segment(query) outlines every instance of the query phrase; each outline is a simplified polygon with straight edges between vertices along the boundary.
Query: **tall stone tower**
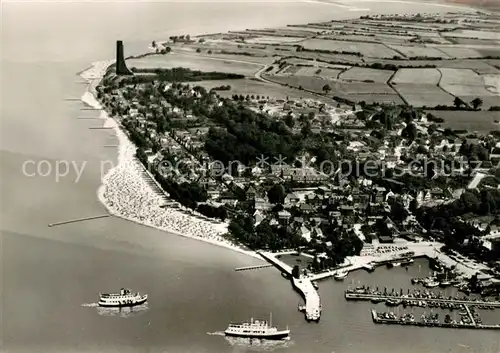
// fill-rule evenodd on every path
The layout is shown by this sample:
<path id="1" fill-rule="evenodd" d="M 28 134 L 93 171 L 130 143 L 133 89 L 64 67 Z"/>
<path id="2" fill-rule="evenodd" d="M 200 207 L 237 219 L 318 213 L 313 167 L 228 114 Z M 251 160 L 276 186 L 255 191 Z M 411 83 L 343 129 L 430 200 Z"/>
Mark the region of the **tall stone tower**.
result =
<path id="1" fill-rule="evenodd" d="M 127 67 L 125 61 L 123 47 L 123 42 L 119 39 L 116 43 L 116 74 L 119 75 L 133 75 L 133 74 Z"/>

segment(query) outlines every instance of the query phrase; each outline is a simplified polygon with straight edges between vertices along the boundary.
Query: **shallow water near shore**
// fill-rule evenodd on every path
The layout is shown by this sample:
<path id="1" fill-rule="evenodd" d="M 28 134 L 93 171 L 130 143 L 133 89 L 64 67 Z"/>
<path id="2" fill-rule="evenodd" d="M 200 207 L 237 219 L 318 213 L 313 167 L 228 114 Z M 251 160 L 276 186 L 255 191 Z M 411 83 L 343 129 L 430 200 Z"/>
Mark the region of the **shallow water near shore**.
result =
<path id="1" fill-rule="evenodd" d="M 2 3 L 2 145 L 0 269 L 2 323 L 0 331 L 1 352 L 209 352 L 248 352 L 271 351 L 296 353 L 431 352 L 468 352 L 495 353 L 500 351 L 500 340 L 495 332 L 426 329 L 373 325 L 367 303 L 346 303 L 341 293 L 352 281 L 407 288 L 411 285 L 404 269 L 377 269 L 372 275 L 361 271 L 350 275 L 344 283 L 327 280 L 319 284 L 324 310 L 320 324 L 308 324 L 297 310 L 300 298 L 274 268 L 235 273 L 234 268 L 260 263 L 256 259 L 208 244 L 172 235 L 113 217 L 49 228 L 47 224 L 76 218 L 100 215 L 107 212 L 96 196 L 101 176 L 101 161 L 116 161 L 116 149 L 102 146 L 117 144 L 116 137 L 109 130 L 91 130 L 87 128 L 102 125 L 102 121 L 76 118 L 99 116 L 97 111 L 82 111 L 82 103 L 63 99 L 81 97 L 85 89 L 77 73 L 95 61 L 113 58 L 115 39 L 124 39 L 126 54 L 142 52 L 153 39 L 160 40 L 175 34 L 198 33 L 271 26 L 357 16 L 364 12 L 350 12 L 334 5 L 282 1 L 277 3 L 92 3 Z M 206 334 L 224 331 L 228 322 L 267 317 L 272 310 L 276 325 L 290 325 L 292 340 L 278 346 L 229 341 L 220 335 Z M 113 313 L 103 312 L 94 306 L 99 292 L 114 291 L 123 286 L 149 294 L 147 310 Z M 22 174 L 23 162 L 47 160 L 54 168 L 57 161 L 65 160 L 86 166 L 76 184 L 74 170 L 57 182 L 53 175 L 28 177 Z M 388 5 L 363 2 L 360 7 L 384 10 Z M 415 5 L 391 4 L 391 11 L 398 12 Z M 428 13 L 440 8 L 429 8 Z"/>

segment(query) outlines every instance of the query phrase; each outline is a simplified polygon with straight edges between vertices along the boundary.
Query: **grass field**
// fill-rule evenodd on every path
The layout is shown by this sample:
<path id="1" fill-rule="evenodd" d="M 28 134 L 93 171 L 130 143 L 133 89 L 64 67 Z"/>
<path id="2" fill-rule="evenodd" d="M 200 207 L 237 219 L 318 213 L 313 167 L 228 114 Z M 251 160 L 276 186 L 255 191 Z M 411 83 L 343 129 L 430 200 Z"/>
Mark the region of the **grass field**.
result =
<path id="1" fill-rule="evenodd" d="M 339 76 L 338 75 L 343 71 L 339 69 L 334 69 L 318 67 L 299 67 L 299 68 L 295 73 L 295 75 L 302 76 L 317 76 L 329 79 L 335 79 Z"/>
<path id="2" fill-rule="evenodd" d="M 345 94 L 377 94 L 381 95 L 390 94 L 390 95 L 395 94 L 394 90 L 391 87 L 384 83 L 375 83 L 353 82 L 337 82 L 336 87 L 332 86 L 332 91 L 338 91 Z"/>
<path id="3" fill-rule="evenodd" d="M 359 81 L 363 81 L 367 80 L 372 81 L 376 83 L 386 83 L 388 80 L 394 73 L 393 71 L 385 70 L 380 70 L 368 68 L 353 67 L 350 69 L 345 71 L 339 75 L 339 78 L 343 80 Z"/>
<path id="4" fill-rule="evenodd" d="M 285 44 L 294 43 L 299 43 L 304 40 L 304 37 L 292 37 L 270 36 L 260 36 L 260 37 L 249 39 L 246 40 L 247 43 L 253 43 L 274 44 L 279 44 L 283 43 Z"/>
<path id="5" fill-rule="evenodd" d="M 421 84 L 401 83 L 403 84 L 394 85 L 393 87 L 405 100 L 408 104 L 417 107 L 434 107 L 438 105 L 443 105 L 452 106 L 455 97 L 444 91 L 435 85 L 427 84 Z"/>
<path id="6" fill-rule="evenodd" d="M 361 55 L 369 57 L 386 58 L 390 58 L 399 54 L 396 52 L 379 43 L 366 43 L 346 41 L 341 41 L 317 39 L 309 39 L 301 43 L 305 47 L 303 48 L 314 50 L 326 50 L 340 52 L 359 52 Z"/>
<path id="7" fill-rule="evenodd" d="M 414 84 L 437 85 L 441 77 L 441 73 L 437 69 L 431 68 L 416 68 L 414 69 L 399 69 L 394 76 L 390 82 L 396 85 L 405 84 Z"/>
<path id="8" fill-rule="evenodd" d="M 251 76 L 263 66 L 251 63 L 236 62 L 222 59 L 199 56 L 193 56 L 184 54 L 172 53 L 165 55 L 154 55 L 138 59 L 131 59 L 127 60 L 127 66 L 130 68 L 134 67 L 139 68 L 171 68 L 180 67 L 209 72 L 214 71 L 241 74 Z"/>
<path id="9" fill-rule="evenodd" d="M 470 132 L 476 131 L 482 133 L 487 133 L 494 130 L 500 130 L 500 125 L 494 121 L 499 119 L 499 115 L 498 112 L 481 111 L 474 112 L 468 111 L 427 111 L 445 120 L 442 127 L 460 130 L 466 130 Z"/>
<path id="10" fill-rule="evenodd" d="M 449 56 L 437 49 L 431 47 L 417 46 L 410 46 L 392 45 L 388 45 L 396 51 L 402 53 L 404 56 L 409 58 L 414 57 L 430 57 L 449 58 Z"/>
<path id="11" fill-rule="evenodd" d="M 275 82 L 282 84 L 286 84 L 297 88 L 301 87 L 307 90 L 319 93 L 323 93 L 323 87 L 328 84 L 332 89 L 331 95 L 333 95 L 334 89 L 335 91 L 336 82 L 332 80 L 325 79 L 321 77 L 315 76 L 273 76 L 268 78 Z"/>
<path id="12" fill-rule="evenodd" d="M 189 83 L 193 86 L 199 85 L 209 90 L 215 87 L 228 85 L 232 88 L 227 91 L 217 91 L 218 94 L 223 97 L 230 97 L 235 94 L 242 95 L 268 96 L 277 99 L 287 99 L 285 98 L 296 99 L 301 98 L 318 100 L 326 102 L 326 100 L 304 91 L 300 91 L 296 89 L 285 87 L 275 84 L 268 83 L 251 79 L 239 79 L 235 80 L 224 80 L 204 81 L 193 83 Z M 332 103 L 331 98 L 327 102 Z"/>

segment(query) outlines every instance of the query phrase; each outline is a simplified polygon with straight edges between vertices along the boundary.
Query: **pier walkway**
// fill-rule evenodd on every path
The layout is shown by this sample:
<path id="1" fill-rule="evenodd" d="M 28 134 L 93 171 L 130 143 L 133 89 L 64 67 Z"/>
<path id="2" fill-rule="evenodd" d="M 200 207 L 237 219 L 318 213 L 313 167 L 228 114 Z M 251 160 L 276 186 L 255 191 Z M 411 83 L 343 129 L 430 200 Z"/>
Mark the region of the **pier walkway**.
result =
<path id="1" fill-rule="evenodd" d="M 258 265 L 250 266 L 235 268 L 235 271 L 241 271 L 257 269 L 272 267 L 275 266 L 272 264 L 265 264 L 261 265 Z"/>
<path id="2" fill-rule="evenodd" d="M 477 325 L 476 324 L 474 317 L 471 312 L 468 305 L 464 305 L 465 309 L 466 310 L 469 317 L 473 325 Z"/>

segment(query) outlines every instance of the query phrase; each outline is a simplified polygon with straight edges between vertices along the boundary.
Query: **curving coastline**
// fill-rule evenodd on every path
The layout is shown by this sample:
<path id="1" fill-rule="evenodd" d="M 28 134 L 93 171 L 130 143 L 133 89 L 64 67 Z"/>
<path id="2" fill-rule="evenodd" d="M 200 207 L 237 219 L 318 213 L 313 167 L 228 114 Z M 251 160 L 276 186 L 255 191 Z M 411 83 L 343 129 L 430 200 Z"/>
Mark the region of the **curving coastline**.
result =
<path id="1" fill-rule="evenodd" d="M 110 214 L 139 224 L 151 227 L 173 234 L 199 240 L 236 251 L 257 258 L 262 259 L 259 255 L 252 251 L 233 244 L 222 236 L 227 232 L 227 223 L 206 220 L 178 209 L 163 207 L 164 199 L 156 193 L 146 179 L 143 168 L 135 158 L 136 148 L 121 128 L 119 122 L 105 112 L 95 96 L 95 88 L 104 75 L 108 68 L 114 61 L 94 62 L 90 68 L 79 75 L 89 83 L 86 91 L 81 97 L 81 101 L 85 104 L 101 111 L 99 118 L 104 119 L 104 127 L 110 127 L 115 131 L 118 141 L 118 149 L 117 164 L 104 175 L 101 181 L 101 185 L 97 191 L 98 198 Z"/>

